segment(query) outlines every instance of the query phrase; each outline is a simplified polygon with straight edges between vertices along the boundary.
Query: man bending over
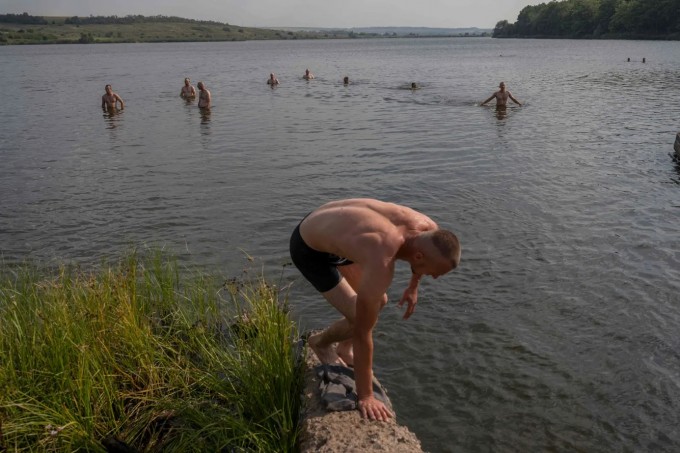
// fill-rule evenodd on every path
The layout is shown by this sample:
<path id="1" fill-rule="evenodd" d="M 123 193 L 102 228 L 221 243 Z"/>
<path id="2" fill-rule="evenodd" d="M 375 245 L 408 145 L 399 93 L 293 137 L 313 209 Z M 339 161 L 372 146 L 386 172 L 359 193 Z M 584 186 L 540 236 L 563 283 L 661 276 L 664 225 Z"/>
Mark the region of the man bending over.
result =
<path id="1" fill-rule="evenodd" d="M 428 217 L 407 207 L 371 199 L 348 199 L 328 203 L 307 215 L 296 228 L 291 236 L 290 251 L 293 262 L 309 282 L 343 315 L 342 319 L 332 324 L 322 332 L 309 337 L 308 343 L 322 363 L 336 363 L 354 366 L 359 409 L 363 417 L 386 421 L 392 414 L 383 403 L 374 397 L 372 387 L 373 342 L 372 333 L 380 311 L 387 301 L 387 290 L 393 280 L 396 260 L 408 261 L 413 274 L 398 306 L 408 303 L 403 319 L 408 319 L 416 309 L 418 284 L 422 276 L 427 275 L 437 278 L 456 268 L 460 260 L 461 250 L 458 239 L 452 232 L 440 229 L 435 222 Z"/>

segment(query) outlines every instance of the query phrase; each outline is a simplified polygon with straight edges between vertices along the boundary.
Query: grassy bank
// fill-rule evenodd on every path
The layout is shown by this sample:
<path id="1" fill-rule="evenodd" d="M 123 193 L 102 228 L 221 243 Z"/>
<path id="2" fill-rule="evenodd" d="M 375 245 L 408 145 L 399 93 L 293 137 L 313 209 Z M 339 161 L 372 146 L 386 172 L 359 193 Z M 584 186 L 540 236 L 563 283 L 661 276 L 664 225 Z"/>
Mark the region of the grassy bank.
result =
<path id="1" fill-rule="evenodd" d="M 246 451 L 283 452 L 295 450 L 302 374 L 294 352 L 297 333 L 277 290 L 261 278 L 220 284 L 215 278 L 179 267 L 174 260 L 157 253 L 141 258 L 134 252 L 116 264 L 91 273 L 65 267 L 47 275 L 32 268 L 2 269 L 0 288 L 0 451 L 106 451 L 106 446 L 130 447 L 132 451 Z"/>
<path id="2" fill-rule="evenodd" d="M 67 43 L 114 43 L 147 42 L 183 42 L 206 41 L 234 41 L 276 39 L 301 39 L 347 37 L 347 32 L 336 32 L 323 33 L 299 31 L 282 31 L 248 27 L 243 27 L 227 24 L 193 22 L 159 22 L 120 24 L 68 24 L 65 17 L 45 17 L 48 24 L 0 23 L 0 44 L 44 44 Z"/>

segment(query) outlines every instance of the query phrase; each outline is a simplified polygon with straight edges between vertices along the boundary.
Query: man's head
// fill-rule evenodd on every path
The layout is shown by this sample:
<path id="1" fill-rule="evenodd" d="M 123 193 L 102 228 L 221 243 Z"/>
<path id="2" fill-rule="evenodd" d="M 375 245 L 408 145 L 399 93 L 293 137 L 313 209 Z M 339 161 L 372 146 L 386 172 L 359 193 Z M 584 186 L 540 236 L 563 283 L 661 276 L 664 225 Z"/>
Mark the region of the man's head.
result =
<path id="1" fill-rule="evenodd" d="M 112 92 L 112 86 L 109 84 L 108 83 L 105 87 L 105 90 L 107 94 L 111 94 Z"/>
<path id="2" fill-rule="evenodd" d="M 454 269 L 459 265 L 461 253 L 460 244 L 455 234 L 447 230 L 435 230 L 422 233 L 416 238 L 414 245 L 414 252 L 409 262 L 414 273 L 422 275 L 430 275 L 435 279 L 445 274 Z"/>
<path id="3" fill-rule="evenodd" d="M 190 84 L 190 77 L 189 79 L 188 77 L 184 79 L 185 86 L 189 86 Z"/>
<path id="4" fill-rule="evenodd" d="M 505 91 L 506 87 L 505 82 L 501 81 L 499 85 L 500 91 Z"/>
<path id="5" fill-rule="evenodd" d="M 205 87 L 203 82 L 201 81 L 199 81 L 197 85 L 197 88 L 202 91 Z"/>

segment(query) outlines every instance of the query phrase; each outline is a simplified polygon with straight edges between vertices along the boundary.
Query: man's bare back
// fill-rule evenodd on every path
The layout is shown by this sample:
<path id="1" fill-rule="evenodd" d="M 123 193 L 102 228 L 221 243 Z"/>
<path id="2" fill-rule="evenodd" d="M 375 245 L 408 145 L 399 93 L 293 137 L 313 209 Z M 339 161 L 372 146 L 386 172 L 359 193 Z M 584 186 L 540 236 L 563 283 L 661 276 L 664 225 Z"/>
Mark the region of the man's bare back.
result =
<path id="1" fill-rule="evenodd" d="M 405 235 L 437 229 L 437 224 L 428 217 L 412 209 L 403 206 L 371 199 L 350 199 L 327 203 L 312 213 L 301 223 L 301 234 L 310 247 L 349 259 L 356 263 L 361 263 L 369 252 L 366 248 L 367 242 L 374 242 L 376 247 L 371 247 L 370 254 L 374 256 L 381 248 L 387 257 L 393 256 L 403 243 Z"/>

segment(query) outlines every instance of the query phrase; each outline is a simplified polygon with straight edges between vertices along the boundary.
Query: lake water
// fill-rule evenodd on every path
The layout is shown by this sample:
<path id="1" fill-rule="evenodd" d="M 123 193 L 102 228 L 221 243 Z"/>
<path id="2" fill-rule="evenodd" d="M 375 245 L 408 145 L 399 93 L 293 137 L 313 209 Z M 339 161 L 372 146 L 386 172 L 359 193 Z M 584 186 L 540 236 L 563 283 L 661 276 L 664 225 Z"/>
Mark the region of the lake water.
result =
<path id="1" fill-rule="evenodd" d="M 287 238 L 305 213 L 332 199 L 370 196 L 412 206 L 458 234 L 463 246 L 461 267 L 449 276 L 422 282 L 417 312 L 406 322 L 396 304 L 410 275 L 407 265 L 400 265 L 376 332 L 375 372 L 388 389 L 401 422 L 416 432 L 428 452 L 525 452 L 548 451 L 627 452 L 680 450 L 680 169 L 669 154 L 680 125 L 680 46 L 677 42 L 500 40 L 472 38 L 0 47 L 0 77 L 5 93 L 0 109 L 0 248 L 5 264 L 31 260 L 93 264 L 124 252 L 131 245 L 160 245 L 224 277 L 239 276 L 250 255 L 271 280 L 294 283 L 289 294 L 303 328 L 321 327 L 337 316 L 288 263 Z M 209 117 L 178 97 L 184 76 L 205 81 L 215 104 Z M 478 105 L 503 81 L 524 106 L 509 108 L 505 114 Z M 125 111 L 112 117 L 101 113 L 100 100 L 107 82 L 126 101 Z M 282 84 L 272 91 L 264 83 L 273 70 Z M 318 76 L 313 82 L 300 79 L 306 67 Z M 405 89 L 415 80 L 423 89 Z"/>

